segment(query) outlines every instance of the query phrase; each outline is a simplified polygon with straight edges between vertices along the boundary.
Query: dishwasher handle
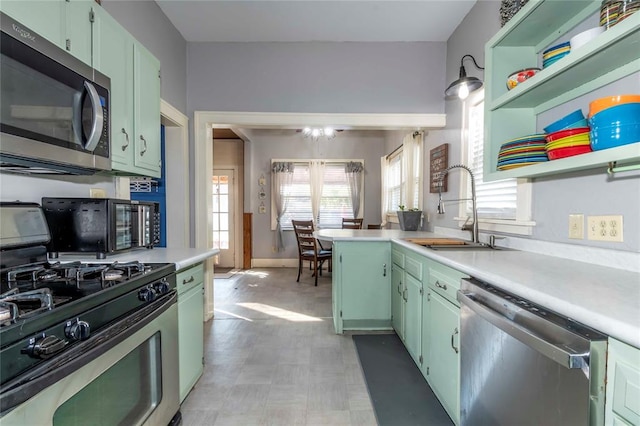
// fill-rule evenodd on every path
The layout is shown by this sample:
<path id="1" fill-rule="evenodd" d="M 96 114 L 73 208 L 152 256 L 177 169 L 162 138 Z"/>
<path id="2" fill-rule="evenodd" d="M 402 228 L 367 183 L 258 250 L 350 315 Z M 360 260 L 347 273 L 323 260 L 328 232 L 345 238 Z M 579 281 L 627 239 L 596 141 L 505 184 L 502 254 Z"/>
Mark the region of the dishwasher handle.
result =
<path id="1" fill-rule="evenodd" d="M 569 369 L 582 369 L 585 375 L 589 378 L 589 363 L 590 347 L 589 342 L 582 339 L 557 325 L 540 318 L 537 320 L 546 323 L 542 326 L 554 328 L 549 333 L 557 333 L 563 338 L 557 339 L 563 341 L 562 346 L 557 345 L 530 329 L 508 317 L 504 313 L 497 310 L 475 297 L 474 293 L 460 290 L 456 293 L 458 301 L 489 322 L 508 334 L 562 366 Z M 497 302 L 508 310 L 509 302 L 495 296 L 483 294 L 483 297 L 495 297 Z"/>

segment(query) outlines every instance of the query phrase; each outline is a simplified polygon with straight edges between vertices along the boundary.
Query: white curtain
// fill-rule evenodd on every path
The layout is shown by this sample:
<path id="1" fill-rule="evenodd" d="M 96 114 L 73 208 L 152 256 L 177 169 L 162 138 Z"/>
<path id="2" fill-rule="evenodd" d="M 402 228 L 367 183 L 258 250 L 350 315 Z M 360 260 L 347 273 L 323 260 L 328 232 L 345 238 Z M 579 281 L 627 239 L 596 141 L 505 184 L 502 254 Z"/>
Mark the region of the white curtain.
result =
<path id="1" fill-rule="evenodd" d="M 417 208 L 422 209 L 422 196 L 421 183 L 423 178 L 422 169 L 423 160 L 422 157 L 422 133 L 418 132 L 406 135 L 403 140 L 403 178 L 404 184 L 403 204 L 408 208 Z"/>
<path id="2" fill-rule="evenodd" d="M 278 251 L 284 250 L 285 246 L 284 243 L 283 232 L 280 221 L 287 209 L 288 191 L 290 191 L 293 180 L 294 163 L 290 162 L 274 162 L 272 165 L 272 192 L 276 209 L 276 221 L 275 244 L 274 244 Z"/>
<path id="3" fill-rule="evenodd" d="M 309 162 L 310 185 L 311 203 L 314 223 L 319 224 L 319 212 L 324 180 L 324 174 L 325 162 L 317 160 L 313 160 Z"/>
<path id="4" fill-rule="evenodd" d="M 389 202 L 389 196 L 387 179 L 388 169 L 388 163 L 387 156 L 381 156 L 381 188 L 383 189 L 381 192 L 381 227 L 385 227 L 387 223 L 387 206 Z"/>
<path id="5" fill-rule="evenodd" d="M 352 204 L 353 218 L 358 218 L 361 201 L 362 192 L 363 174 L 364 168 L 362 162 L 348 162 L 345 166 L 345 173 L 349 184 L 350 196 Z"/>

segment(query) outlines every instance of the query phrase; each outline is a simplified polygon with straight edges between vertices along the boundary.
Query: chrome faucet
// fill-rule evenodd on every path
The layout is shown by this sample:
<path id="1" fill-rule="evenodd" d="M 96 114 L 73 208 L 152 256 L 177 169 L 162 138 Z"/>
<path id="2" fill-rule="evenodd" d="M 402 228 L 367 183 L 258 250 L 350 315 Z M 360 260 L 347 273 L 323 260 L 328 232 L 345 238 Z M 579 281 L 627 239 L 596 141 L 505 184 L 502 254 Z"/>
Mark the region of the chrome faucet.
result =
<path id="1" fill-rule="evenodd" d="M 479 234 L 476 199 L 475 178 L 470 168 L 461 164 L 457 164 L 448 167 L 440 173 L 438 188 L 439 190 L 439 196 L 437 210 L 438 214 L 445 214 L 444 202 L 466 201 L 471 200 L 472 202 L 472 206 L 473 222 L 470 228 L 467 224 L 468 218 L 463 225 L 461 229 L 471 231 L 472 235 L 472 243 L 479 243 Z M 454 169 L 459 168 L 466 170 L 469 173 L 471 182 L 471 198 L 454 199 L 446 200 L 442 199 L 442 186 L 443 180 L 450 170 Z"/>

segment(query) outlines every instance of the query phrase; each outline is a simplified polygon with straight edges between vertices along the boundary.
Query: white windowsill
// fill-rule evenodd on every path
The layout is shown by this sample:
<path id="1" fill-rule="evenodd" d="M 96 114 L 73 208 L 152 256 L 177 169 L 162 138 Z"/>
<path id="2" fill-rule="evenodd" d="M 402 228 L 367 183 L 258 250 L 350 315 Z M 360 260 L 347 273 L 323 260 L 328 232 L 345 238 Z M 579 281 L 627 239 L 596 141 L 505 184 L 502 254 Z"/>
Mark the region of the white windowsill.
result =
<path id="1" fill-rule="evenodd" d="M 526 235 L 528 236 L 532 235 L 533 229 L 536 225 L 536 221 L 524 221 L 501 219 L 488 219 L 478 218 L 479 226 L 479 230 L 484 231 L 497 232 L 518 235 Z M 459 221 L 461 227 L 467 219 L 466 217 L 456 217 L 453 219 Z"/>

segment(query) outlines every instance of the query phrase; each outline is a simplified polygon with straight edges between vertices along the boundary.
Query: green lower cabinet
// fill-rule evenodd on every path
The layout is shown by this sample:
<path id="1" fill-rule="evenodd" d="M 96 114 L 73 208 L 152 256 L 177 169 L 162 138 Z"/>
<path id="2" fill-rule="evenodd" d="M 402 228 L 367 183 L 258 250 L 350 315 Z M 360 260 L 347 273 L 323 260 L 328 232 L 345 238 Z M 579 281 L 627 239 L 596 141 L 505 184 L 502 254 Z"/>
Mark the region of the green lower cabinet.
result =
<path id="1" fill-rule="evenodd" d="M 337 303 L 334 307 L 334 320 L 336 314 L 340 317 L 336 324 L 336 332 L 341 334 L 343 330 L 391 330 L 391 294 L 390 289 L 391 281 L 390 242 L 338 242 L 333 243 L 334 260 L 333 267 L 333 284 L 338 292 Z"/>
<path id="2" fill-rule="evenodd" d="M 403 296 L 404 286 L 404 270 L 397 265 L 395 263 L 392 267 L 391 288 L 392 316 L 392 326 L 400 338 L 404 340 L 404 308 L 405 308 Z"/>
<path id="3" fill-rule="evenodd" d="M 608 348 L 607 375 L 607 381 L 605 411 L 605 425 L 640 425 L 640 349 L 631 346 L 610 338 Z"/>
<path id="4" fill-rule="evenodd" d="M 459 323 L 460 313 L 459 308 L 430 289 L 428 295 L 430 320 L 428 326 L 429 337 L 427 379 L 432 389 L 455 424 L 459 424 L 459 410 L 460 392 L 459 377 L 460 373 L 459 358 Z"/>
<path id="5" fill-rule="evenodd" d="M 405 316 L 404 325 L 404 340 L 406 348 L 418 366 L 421 364 L 421 358 L 422 322 L 422 299 L 423 287 L 422 283 L 412 276 L 405 272 L 405 297 L 404 301 L 405 307 L 404 312 Z"/>

